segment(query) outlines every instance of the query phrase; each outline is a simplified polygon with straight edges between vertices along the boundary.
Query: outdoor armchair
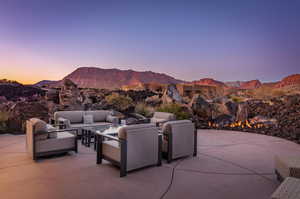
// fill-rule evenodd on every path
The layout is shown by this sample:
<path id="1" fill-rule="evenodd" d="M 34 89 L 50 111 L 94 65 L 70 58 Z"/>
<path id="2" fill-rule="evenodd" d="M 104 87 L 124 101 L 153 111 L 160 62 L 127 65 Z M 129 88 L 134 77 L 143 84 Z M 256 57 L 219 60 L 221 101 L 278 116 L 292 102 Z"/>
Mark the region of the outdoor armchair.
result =
<path id="1" fill-rule="evenodd" d="M 197 155 L 197 131 L 196 131 L 194 123 L 193 123 L 189 120 L 178 120 L 176 121 L 170 121 L 163 124 L 162 129 L 163 139 L 162 146 L 162 150 L 164 155 L 169 163 L 173 160 L 178 158 L 192 155 L 195 156 Z"/>
<path id="2" fill-rule="evenodd" d="M 58 130 L 41 120 L 36 118 L 31 119 L 26 121 L 26 146 L 28 154 L 35 160 L 39 158 L 39 157 L 57 154 L 64 153 L 70 151 L 74 151 L 77 153 L 78 149 L 77 142 L 77 129 L 70 129 Z"/>
<path id="3" fill-rule="evenodd" d="M 108 161 L 120 168 L 120 177 L 126 176 L 128 171 L 131 171 L 142 168 L 155 165 L 160 166 L 161 164 L 161 137 L 158 133 L 158 130 L 154 124 L 137 124 L 123 127 L 119 129 L 117 136 L 113 136 L 105 134 L 97 133 L 98 144 L 97 151 L 97 164 L 101 164 L 103 159 Z"/>

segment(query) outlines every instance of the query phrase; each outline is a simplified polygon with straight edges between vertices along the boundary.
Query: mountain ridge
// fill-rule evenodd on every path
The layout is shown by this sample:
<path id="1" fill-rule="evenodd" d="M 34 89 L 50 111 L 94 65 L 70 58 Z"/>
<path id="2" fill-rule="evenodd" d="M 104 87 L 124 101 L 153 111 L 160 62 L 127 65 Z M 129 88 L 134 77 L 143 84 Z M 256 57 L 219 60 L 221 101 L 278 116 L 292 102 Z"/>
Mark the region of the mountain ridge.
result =
<path id="1" fill-rule="evenodd" d="M 145 84 L 176 84 L 183 83 L 222 87 L 225 89 L 239 89 L 250 90 L 255 89 L 267 84 L 275 88 L 282 88 L 296 84 L 296 85 L 300 84 L 300 74 L 295 74 L 285 77 L 281 81 L 275 82 L 263 83 L 257 79 L 248 81 L 233 81 L 225 82 L 216 80 L 212 78 L 203 78 L 198 80 L 190 81 L 186 81 L 178 79 L 166 74 L 149 71 L 137 71 L 129 69 L 127 70 L 123 70 L 115 68 L 108 69 L 93 67 L 79 67 L 59 81 L 55 81 L 45 80 L 41 81 L 34 85 L 40 87 L 47 85 L 57 86 L 61 85 L 62 80 L 69 79 L 76 83 L 79 87 L 86 88 L 95 88 L 116 89 L 120 89 L 125 86 L 126 87 L 130 87 L 139 86 Z"/>

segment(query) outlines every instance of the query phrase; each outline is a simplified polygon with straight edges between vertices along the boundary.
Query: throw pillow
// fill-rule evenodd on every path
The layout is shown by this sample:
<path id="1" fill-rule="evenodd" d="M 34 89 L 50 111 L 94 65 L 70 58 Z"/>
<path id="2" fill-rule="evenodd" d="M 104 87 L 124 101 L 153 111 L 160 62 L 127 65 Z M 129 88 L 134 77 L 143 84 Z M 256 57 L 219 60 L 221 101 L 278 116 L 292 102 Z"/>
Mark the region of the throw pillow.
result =
<path id="1" fill-rule="evenodd" d="M 93 116 L 94 115 L 85 115 L 83 116 L 84 124 L 93 124 L 94 121 Z"/>

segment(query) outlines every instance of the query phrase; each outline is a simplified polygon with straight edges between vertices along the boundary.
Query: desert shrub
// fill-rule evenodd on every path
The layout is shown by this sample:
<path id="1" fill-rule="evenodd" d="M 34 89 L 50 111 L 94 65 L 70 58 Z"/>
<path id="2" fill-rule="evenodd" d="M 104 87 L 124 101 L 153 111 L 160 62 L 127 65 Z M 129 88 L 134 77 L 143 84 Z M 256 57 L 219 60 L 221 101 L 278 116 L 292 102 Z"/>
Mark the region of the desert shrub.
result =
<path id="1" fill-rule="evenodd" d="M 273 90 L 272 95 L 272 96 L 276 97 L 280 97 L 286 95 L 286 92 L 282 90 Z"/>
<path id="2" fill-rule="evenodd" d="M 138 103 L 135 107 L 135 112 L 142 115 L 146 117 L 150 117 L 153 112 L 152 108 L 148 106 L 144 103 Z"/>
<path id="3" fill-rule="evenodd" d="M 9 118 L 9 113 L 5 111 L 0 111 L 0 133 L 3 132 L 5 132 L 7 129 L 7 122 Z"/>
<path id="4" fill-rule="evenodd" d="M 164 104 L 162 105 L 155 110 L 161 112 L 166 112 L 175 114 L 177 120 L 189 119 L 191 117 L 190 113 L 185 110 L 185 108 L 177 104 Z"/>
<path id="5" fill-rule="evenodd" d="M 133 102 L 133 101 L 130 97 L 118 94 L 119 93 L 113 93 L 105 97 L 105 99 L 109 105 L 110 105 L 116 109 L 120 111 L 124 111 L 127 110 L 134 105 Z"/>
<path id="6" fill-rule="evenodd" d="M 269 99 L 273 97 L 273 94 L 274 88 L 267 86 L 261 86 L 260 88 L 253 90 L 254 97 L 259 99 L 263 99 L 265 100 Z"/>
<path id="7" fill-rule="evenodd" d="M 230 96 L 230 98 L 233 102 L 238 103 L 242 102 L 245 100 L 241 97 L 237 96 Z"/>

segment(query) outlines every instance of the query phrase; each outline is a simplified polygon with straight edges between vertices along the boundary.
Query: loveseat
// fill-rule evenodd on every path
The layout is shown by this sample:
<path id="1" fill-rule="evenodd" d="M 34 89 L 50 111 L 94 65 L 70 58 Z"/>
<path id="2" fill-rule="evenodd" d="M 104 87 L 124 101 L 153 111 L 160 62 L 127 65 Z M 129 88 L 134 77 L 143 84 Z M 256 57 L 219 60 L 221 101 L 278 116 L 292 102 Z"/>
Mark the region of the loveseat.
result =
<path id="1" fill-rule="evenodd" d="M 54 115 L 54 123 L 62 128 L 67 128 L 78 129 L 78 135 L 82 135 L 82 128 L 85 127 L 95 126 L 108 125 L 119 123 L 119 118 L 116 117 L 112 115 L 112 111 L 104 110 L 99 110 L 95 111 L 63 111 L 55 112 Z"/>

